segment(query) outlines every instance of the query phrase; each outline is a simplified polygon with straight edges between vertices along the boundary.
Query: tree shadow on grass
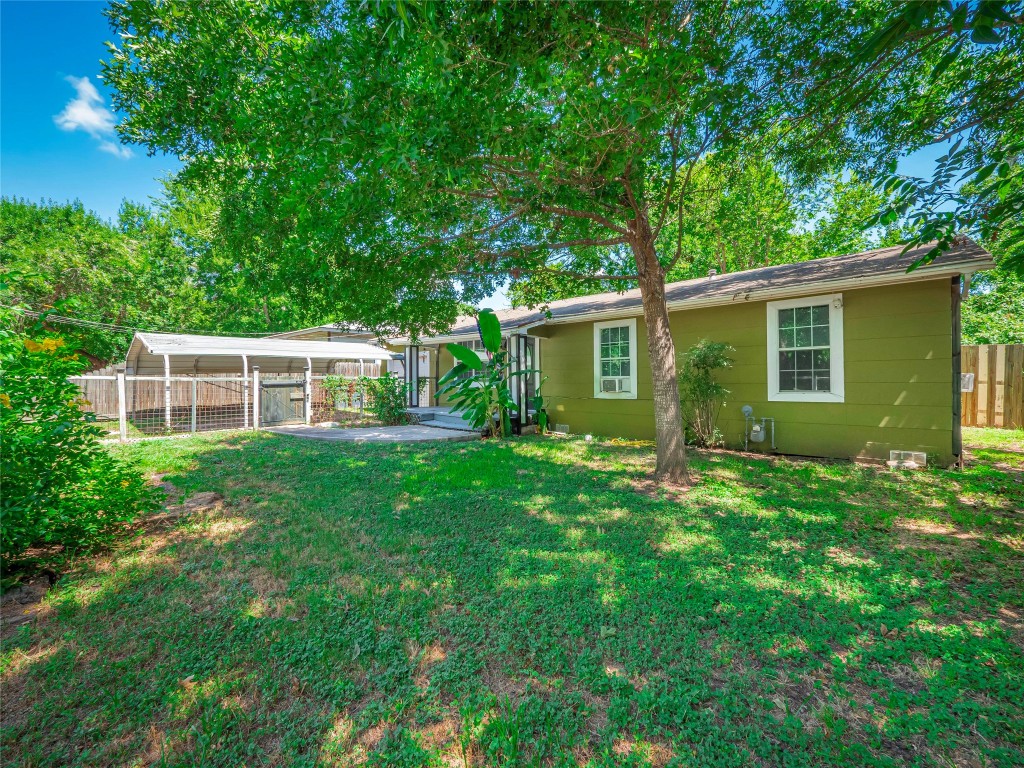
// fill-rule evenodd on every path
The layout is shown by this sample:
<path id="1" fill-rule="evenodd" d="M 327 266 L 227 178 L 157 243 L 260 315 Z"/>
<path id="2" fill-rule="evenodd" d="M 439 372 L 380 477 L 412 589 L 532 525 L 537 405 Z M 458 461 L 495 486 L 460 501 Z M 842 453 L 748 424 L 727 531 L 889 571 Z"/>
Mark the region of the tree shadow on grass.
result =
<path id="1" fill-rule="evenodd" d="M 423 763 L 429 759 L 486 763 L 804 763 L 891 764 L 1015 760 L 1021 735 L 1013 709 L 1021 694 L 1022 652 L 999 611 L 1020 611 L 1020 559 L 995 537 L 965 540 L 946 533 L 922 533 L 950 542 L 965 567 L 956 570 L 893 535 L 897 521 L 948 517 L 950 492 L 941 484 L 842 465 L 778 462 L 718 453 L 696 458 L 701 484 L 680 500 L 634 493 L 649 456 L 644 448 L 541 440 L 439 447 L 323 445 L 278 437 L 237 437 L 223 443 L 204 441 L 153 461 L 179 468 L 167 478 L 186 493 L 211 490 L 225 495 L 225 509 L 181 524 L 163 539 L 136 543 L 57 591 L 50 621 L 20 633 L 5 676 L 5 689 L 20 693 L 17 708 L 5 709 L 5 752 L 25 764 L 131 764 L 140 758 L 172 765 Z M 987 493 L 989 479 L 964 476 L 961 493 Z"/>

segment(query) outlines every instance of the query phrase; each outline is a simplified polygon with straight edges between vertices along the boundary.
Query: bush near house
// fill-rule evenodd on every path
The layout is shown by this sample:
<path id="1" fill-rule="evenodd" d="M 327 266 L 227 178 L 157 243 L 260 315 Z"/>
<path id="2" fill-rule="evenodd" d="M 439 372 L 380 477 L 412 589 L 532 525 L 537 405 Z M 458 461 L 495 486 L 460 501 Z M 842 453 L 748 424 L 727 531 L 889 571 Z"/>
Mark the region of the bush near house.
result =
<path id="1" fill-rule="evenodd" d="M 409 387 L 403 380 L 389 372 L 385 373 L 376 379 L 370 378 L 365 379 L 365 384 L 369 397 L 369 409 L 376 419 L 385 425 L 392 426 L 406 424 L 410 420 L 407 412 Z"/>
<path id="2" fill-rule="evenodd" d="M 733 361 L 728 354 L 736 350 L 729 344 L 702 339 L 688 349 L 683 358 L 680 374 L 680 388 L 685 428 L 689 439 L 699 446 L 706 447 L 720 444 L 723 438 L 717 427 L 717 419 L 725 398 L 730 392 L 716 380 L 716 372 L 732 365 Z"/>
<path id="3" fill-rule="evenodd" d="M 0 472 L 4 482 L 1 502 L 0 560 L 6 566 L 32 546 L 59 545 L 76 552 L 107 542 L 118 528 L 155 505 L 155 495 L 132 465 L 111 455 L 98 441 L 102 431 L 93 423 L 94 415 L 82 412 L 79 389 L 67 377 L 82 373 L 86 361 L 69 352 L 62 338 L 52 336 L 32 337 L 8 331 L 0 331 L 0 434 L 2 441 Z"/>

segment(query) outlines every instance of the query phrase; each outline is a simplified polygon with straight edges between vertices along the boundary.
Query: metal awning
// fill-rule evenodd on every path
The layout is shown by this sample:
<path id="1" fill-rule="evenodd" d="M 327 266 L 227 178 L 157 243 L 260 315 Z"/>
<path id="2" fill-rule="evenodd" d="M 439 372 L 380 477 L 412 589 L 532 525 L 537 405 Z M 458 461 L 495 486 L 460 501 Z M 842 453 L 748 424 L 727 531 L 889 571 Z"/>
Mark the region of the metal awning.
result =
<path id="1" fill-rule="evenodd" d="M 172 375 L 234 373 L 246 375 L 257 365 L 263 373 L 300 373 L 308 366 L 316 373 L 328 373 L 335 362 L 373 362 L 401 359 L 402 355 L 369 343 L 342 341 L 330 342 L 275 338 L 244 338 L 180 334 L 136 333 L 126 357 L 126 373 L 140 375 Z"/>

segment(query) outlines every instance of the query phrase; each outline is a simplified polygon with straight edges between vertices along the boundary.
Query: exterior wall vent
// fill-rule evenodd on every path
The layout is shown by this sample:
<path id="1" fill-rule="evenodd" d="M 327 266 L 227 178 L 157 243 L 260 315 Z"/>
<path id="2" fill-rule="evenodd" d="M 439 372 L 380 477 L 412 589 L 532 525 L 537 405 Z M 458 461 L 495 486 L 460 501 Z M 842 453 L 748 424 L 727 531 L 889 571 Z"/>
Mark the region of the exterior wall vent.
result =
<path id="1" fill-rule="evenodd" d="M 559 434 L 569 434 L 569 426 L 566 424 L 558 424 L 556 423 L 552 431 Z"/>
<path id="2" fill-rule="evenodd" d="M 905 469 L 911 469 L 922 468 L 926 466 L 926 453 L 915 451 L 890 450 L 890 458 L 886 465 L 891 467 Z"/>

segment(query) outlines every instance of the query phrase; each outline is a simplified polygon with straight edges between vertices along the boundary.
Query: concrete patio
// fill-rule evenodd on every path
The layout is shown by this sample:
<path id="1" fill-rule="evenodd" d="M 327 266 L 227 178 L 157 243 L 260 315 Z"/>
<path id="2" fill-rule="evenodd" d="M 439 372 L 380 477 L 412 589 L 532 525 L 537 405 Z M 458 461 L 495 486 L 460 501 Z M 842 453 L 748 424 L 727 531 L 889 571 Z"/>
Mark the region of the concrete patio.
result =
<path id="1" fill-rule="evenodd" d="M 386 427 L 341 428 L 321 427 L 298 424 L 264 428 L 264 431 L 307 439 L 358 443 L 405 442 L 450 442 L 480 440 L 479 432 L 430 427 L 420 424 Z"/>

